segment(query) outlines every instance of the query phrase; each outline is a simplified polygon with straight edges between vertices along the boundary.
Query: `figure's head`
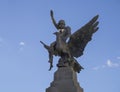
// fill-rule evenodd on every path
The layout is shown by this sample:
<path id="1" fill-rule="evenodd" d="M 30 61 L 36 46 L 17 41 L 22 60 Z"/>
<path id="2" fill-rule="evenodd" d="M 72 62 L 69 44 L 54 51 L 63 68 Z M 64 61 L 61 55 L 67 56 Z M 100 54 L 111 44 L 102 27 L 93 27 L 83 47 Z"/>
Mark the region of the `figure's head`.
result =
<path id="1" fill-rule="evenodd" d="M 65 21 L 64 20 L 60 20 L 58 23 L 58 28 L 60 29 L 64 29 L 65 25 Z"/>

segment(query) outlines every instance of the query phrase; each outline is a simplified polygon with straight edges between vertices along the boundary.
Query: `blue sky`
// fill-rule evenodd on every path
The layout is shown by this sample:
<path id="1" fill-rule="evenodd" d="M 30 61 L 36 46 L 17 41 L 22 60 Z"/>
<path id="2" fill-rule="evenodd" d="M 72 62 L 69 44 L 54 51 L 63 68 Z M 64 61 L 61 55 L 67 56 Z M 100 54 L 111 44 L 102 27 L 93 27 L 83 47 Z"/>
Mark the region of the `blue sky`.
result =
<path id="1" fill-rule="evenodd" d="M 119 13 L 120 7 L 120 0 L 112 0 L 108 1 L 102 0 L 59 0 L 49 1 L 51 0 L 0 0 L 0 92 L 45 92 L 45 89 L 50 86 L 50 82 L 52 82 L 54 72 L 57 70 L 56 65 L 58 57 L 54 57 L 54 68 L 50 71 L 48 71 L 49 66 L 48 59 L 48 53 L 39 42 L 41 40 L 48 44 L 49 44 L 55 40 L 55 36 L 51 33 L 57 31 L 53 25 L 49 14 L 51 9 L 53 10 L 56 21 L 63 19 L 66 21 L 66 25 L 70 26 L 72 30 L 72 34 L 74 32 L 88 22 L 95 15 L 99 14 L 99 30 L 93 35 L 92 40 L 85 48 L 84 55 L 77 59 L 81 65 L 85 68 L 78 76 L 78 80 L 80 84 L 80 86 L 84 88 L 84 92 L 120 92 L 120 40 L 120 11 Z"/>

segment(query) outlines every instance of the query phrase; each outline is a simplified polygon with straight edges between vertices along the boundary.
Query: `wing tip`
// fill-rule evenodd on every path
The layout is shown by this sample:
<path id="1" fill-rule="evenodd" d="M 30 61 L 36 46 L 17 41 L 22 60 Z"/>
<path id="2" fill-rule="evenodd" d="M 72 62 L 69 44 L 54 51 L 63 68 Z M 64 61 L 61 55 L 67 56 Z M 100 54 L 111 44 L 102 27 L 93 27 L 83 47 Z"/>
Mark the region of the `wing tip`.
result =
<path id="1" fill-rule="evenodd" d="M 93 20 L 96 21 L 99 17 L 98 13 L 94 18 L 93 16 Z"/>
<path id="2" fill-rule="evenodd" d="M 98 15 L 94 16 L 98 18 L 99 16 L 99 14 L 96 14 Z"/>

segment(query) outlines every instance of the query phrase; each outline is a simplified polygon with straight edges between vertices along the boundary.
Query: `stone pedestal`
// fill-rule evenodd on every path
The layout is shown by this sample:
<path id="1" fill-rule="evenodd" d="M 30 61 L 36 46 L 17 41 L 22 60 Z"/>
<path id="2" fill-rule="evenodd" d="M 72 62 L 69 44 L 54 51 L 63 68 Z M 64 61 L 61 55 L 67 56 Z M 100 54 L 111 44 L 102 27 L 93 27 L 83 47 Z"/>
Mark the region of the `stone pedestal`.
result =
<path id="1" fill-rule="evenodd" d="M 56 71 L 54 75 L 54 79 L 52 83 L 51 83 L 49 88 L 46 89 L 46 92 L 83 92 L 83 87 L 82 89 L 77 81 L 77 75 L 75 71 L 73 69 L 73 67 L 72 69 L 69 65 L 68 67 L 59 67 L 57 71 Z"/>

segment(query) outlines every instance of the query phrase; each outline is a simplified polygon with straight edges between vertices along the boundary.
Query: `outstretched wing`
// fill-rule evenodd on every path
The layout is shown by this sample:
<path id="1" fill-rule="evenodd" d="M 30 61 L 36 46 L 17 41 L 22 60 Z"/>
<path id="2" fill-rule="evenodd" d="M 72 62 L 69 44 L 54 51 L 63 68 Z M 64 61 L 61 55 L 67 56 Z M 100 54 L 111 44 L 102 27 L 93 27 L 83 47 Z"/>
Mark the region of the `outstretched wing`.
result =
<path id="1" fill-rule="evenodd" d="M 77 57 L 81 57 L 79 56 L 83 55 L 83 53 L 84 49 L 87 44 L 91 39 L 94 32 L 95 33 L 98 29 L 98 27 L 97 26 L 99 22 L 97 21 L 98 17 L 98 15 L 97 15 L 91 19 L 88 23 L 81 28 L 77 30 L 77 31 L 72 34 L 68 42 L 68 46 L 72 55 L 72 56 Z"/>

